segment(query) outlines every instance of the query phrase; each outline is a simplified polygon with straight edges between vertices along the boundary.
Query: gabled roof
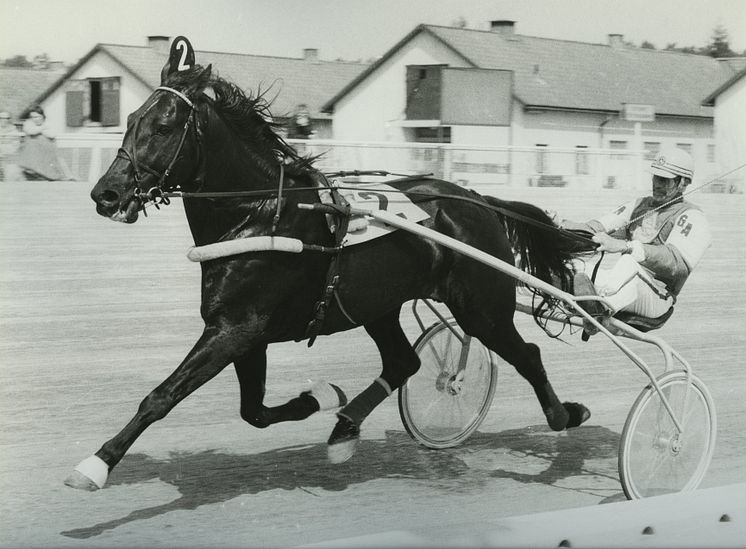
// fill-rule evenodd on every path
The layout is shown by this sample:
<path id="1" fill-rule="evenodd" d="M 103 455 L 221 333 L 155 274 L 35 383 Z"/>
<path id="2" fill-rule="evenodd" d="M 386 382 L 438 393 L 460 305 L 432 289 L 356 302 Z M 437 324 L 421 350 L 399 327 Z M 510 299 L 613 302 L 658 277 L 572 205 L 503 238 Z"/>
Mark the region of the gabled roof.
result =
<path id="1" fill-rule="evenodd" d="M 50 87 L 64 72 L 57 70 L 44 70 L 24 68 L 17 68 L 1 67 L 0 72 L 0 110 L 5 110 L 9 112 L 12 120 L 19 121 L 25 110 L 32 106 L 32 101 L 39 96 L 40 92 Z"/>
<path id="2" fill-rule="evenodd" d="M 746 67 L 739 72 L 734 75 L 714 91 L 702 101 L 702 104 L 706 106 L 714 106 L 716 101 L 717 97 L 730 88 L 737 82 L 746 77 Z"/>
<path id="3" fill-rule="evenodd" d="M 276 98 L 270 111 L 276 116 L 283 116 L 294 111 L 298 104 L 306 103 L 313 117 L 318 117 L 322 103 L 367 67 L 365 63 L 265 56 L 203 51 L 196 51 L 196 61 L 201 65 L 213 64 L 213 74 L 217 74 L 232 81 L 244 89 L 255 93 L 261 86 L 262 91 L 271 88 L 266 97 Z M 111 44 L 98 44 L 66 73 L 59 81 L 45 91 L 36 101 L 41 102 L 63 84 L 68 78 L 97 53 L 102 53 L 111 57 L 136 78 L 153 89 L 159 85 L 160 73 L 168 54 L 147 46 L 131 46 Z"/>
<path id="4" fill-rule="evenodd" d="M 713 58 L 691 54 L 533 37 L 489 31 L 428 25 L 420 25 L 321 108 L 331 112 L 335 103 L 418 34 L 427 33 L 477 68 L 512 70 L 514 74 L 514 96 L 527 107 L 613 112 L 619 112 L 622 103 L 652 104 L 657 114 L 694 117 L 712 117 L 712 109 L 701 104 L 702 99 L 729 76 L 726 70 Z"/>

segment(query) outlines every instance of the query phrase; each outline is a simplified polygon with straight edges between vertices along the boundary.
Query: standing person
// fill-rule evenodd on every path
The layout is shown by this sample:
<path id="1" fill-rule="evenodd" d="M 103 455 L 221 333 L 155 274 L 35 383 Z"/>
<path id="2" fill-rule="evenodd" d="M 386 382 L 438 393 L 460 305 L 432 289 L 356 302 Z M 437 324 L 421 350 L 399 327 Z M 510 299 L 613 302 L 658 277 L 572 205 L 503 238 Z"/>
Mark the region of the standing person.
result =
<path id="1" fill-rule="evenodd" d="M 624 311 L 651 318 L 657 318 L 667 313 L 674 304 L 685 282 L 711 244 L 711 235 L 707 219 L 700 208 L 684 199 L 683 192 L 693 179 L 694 165 L 691 156 L 679 147 L 657 153 L 649 170 L 652 175 L 652 194 L 632 201 L 601 217 L 580 224 L 566 220 L 558 222 L 562 228 L 587 230 L 594 233 L 593 240 L 599 244 L 598 251 L 620 255 L 611 269 L 599 269 L 594 285 L 585 273 L 579 273 L 575 280 L 575 295 L 597 294 L 605 298 L 612 308 L 611 314 Z M 580 302 L 591 314 L 598 314 L 600 305 L 594 302 Z"/>
<path id="2" fill-rule="evenodd" d="M 23 124 L 23 130 L 26 135 L 30 137 L 35 137 L 41 135 L 48 139 L 53 140 L 55 136 L 46 123 L 46 117 L 43 108 L 36 104 L 28 113 L 28 117 Z"/>
<path id="3" fill-rule="evenodd" d="M 46 117 L 42 107 L 38 105 L 30 109 L 28 117 L 23 124 L 23 130 L 26 136 L 20 154 L 19 164 L 28 179 L 57 180 L 66 180 L 73 179 L 59 156 L 55 141 L 55 136 L 46 123 Z"/>
<path id="4" fill-rule="evenodd" d="M 291 119 L 288 130 L 288 137 L 294 139 L 311 139 L 313 132 L 313 130 L 310 112 L 306 104 L 299 104 L 296 109 L 295 113 Z"/>
<path id="5" fill-rule="evenodd" d="M 19 151 L 23 135 L 15 126 L 12 122 L 9 112 L 5 111 L 0 111 L 0 181 L 14 181 L 22 179 L 20 169 L 17 164 L 18 160 L 17 156 Z"/>

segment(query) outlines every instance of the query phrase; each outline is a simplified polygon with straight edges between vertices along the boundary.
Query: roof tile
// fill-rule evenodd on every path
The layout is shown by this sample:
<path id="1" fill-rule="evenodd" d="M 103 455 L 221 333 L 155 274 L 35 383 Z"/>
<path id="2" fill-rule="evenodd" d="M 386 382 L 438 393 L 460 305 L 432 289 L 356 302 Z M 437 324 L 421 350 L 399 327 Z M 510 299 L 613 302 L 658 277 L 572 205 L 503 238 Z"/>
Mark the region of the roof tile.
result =
<path id="1" fill-rule="evenodd" d="M 283 116 L 293 111 L 298 104 L 305 103 L 314 117 L 318 117 L 321 104 L 366 68 L 367 64 L 354 62 L 311 60 L 293 58 L 196 51 L 196 62 L 205 66 L 212 63 L 215 73 L 233 82 L 245 90 L 253 92 L 268 90 L 267 98 L 276 96 L 271 111 L 275 116 Z M 107 44 L 100 46 L 155 89 L 159 82 L 160 72 L 168 55 L 149 47 L 114 45 Z"/>
<path id="2" fill-rule="evenodd" d="M 427 25 L 424 27 L 481 68 L 513 70 L 515 75 L 515 95 L 526 105 L 559 108 L 618 111 L 623 103 L 652 104 L 658 114 L 712 117 L 712 109 L 701 105 L 702 100 L 733 74 L 732 68 L 706 56 L 630 47 L 621 47 L 516 35 L 506 36 L 496 32 Z"/>

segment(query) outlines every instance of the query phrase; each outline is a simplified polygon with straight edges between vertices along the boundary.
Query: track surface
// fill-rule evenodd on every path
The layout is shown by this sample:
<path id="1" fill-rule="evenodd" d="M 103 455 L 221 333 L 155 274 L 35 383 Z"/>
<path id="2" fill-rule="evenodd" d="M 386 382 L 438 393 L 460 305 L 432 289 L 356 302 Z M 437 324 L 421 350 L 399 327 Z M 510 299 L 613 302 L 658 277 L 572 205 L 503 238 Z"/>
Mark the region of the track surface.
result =
<path id="1" fill-rule="evenodd" d="M 588 506 L 623 500 L 617 469 L 617 446 L 627 412 L 647 379 L 602 335 L 582 344 L 578 333 L 561 342 L 549 339 L 527 318 L 518 319 L 525 338 L 541 344 L 547 369 L 560 398 L 584 402 L 594 413 L 589 423 L 562 435 L 549 432 L 530 387 L 503 363 L 494 405 L 481 429 L 463 447 L 435 452 L 417 446 L 402 428 L 394 396 L 378 408 L 366 422 L 356 457 L 341 466 L 327 464 L 325 442 L 336 418 L 330 413 L 318 414 L 303 422 L 256 430 L 242 422 L 238 414 L 238 387 L 230 367 L 144 433 L 113 473 L 105 490 L 84 494 L 61 484 L 76 463 L 93 452 L 129 420 L 142 398 L 174 369 L 199 335 L 199 268 L 184 258 L 191 241 L 179 202 L 127 227 L 96 216 L 87 183 L 4 183 L 0 202 L 0 298 L 0 491 L 0 547 L 174 547 L 291 546 L 393 530 L 407 530 L 437 537 L 438 532 L 474 532 L 501 517 Z M 696 194 L 692 199 L 705 209 L 713 226 L 715 242 L 685 289 L 676 313 L 660 333 L 688 359 L 711 391 L 719 413 L 717 449 L 703 487 L 722 486 L 746 481 L 743 390 L 746 385 L 743 274 L 746 270 L 746 201 L 743 195 Z M 321 339 L 309 350 L 303 342 L 270 347 L 267 403 L 276 405 L 301 392 L 310 378 L 335 381 L 352 396 L 380 373 L 377 351 L 362 329 Z M 496 187 L 488 192 L 558 210 L 566 217 L 581 219 L 609 209 L 632 196 L 621 191 L 597 191 L 590 197 L 564 189 L 515 189 Z M 418 334 L 407 309 L 402 317 L 413 339 Z M 634 344 L 643 357 L 655 359 L 656 351 Z"/>

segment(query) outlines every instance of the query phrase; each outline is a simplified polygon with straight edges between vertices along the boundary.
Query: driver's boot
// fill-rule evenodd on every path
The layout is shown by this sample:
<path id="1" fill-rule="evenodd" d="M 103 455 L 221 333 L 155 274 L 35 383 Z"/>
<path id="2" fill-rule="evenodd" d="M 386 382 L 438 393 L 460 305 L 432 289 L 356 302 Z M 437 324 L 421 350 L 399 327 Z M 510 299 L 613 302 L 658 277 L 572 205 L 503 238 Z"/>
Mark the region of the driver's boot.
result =
<path id="1" fill-rule="evenodd" d="M 594 296 L 598 295 L 594 285 L 586 273 L 582 272 L 575 272 L 573 280 L 573 295 L 578 296 Z M 584 301 L 579 299 L 578 305 L 592 316 L 597 319 L 603 318 L 607 313 L 606 309 L 600 302 L 593 300 Z M 583 341 L 587 341 L 590 336 L 598 333 L 598 327 L 584 319 L 584 327 L 582 337 Z"/>

